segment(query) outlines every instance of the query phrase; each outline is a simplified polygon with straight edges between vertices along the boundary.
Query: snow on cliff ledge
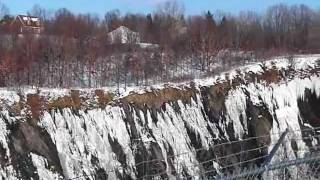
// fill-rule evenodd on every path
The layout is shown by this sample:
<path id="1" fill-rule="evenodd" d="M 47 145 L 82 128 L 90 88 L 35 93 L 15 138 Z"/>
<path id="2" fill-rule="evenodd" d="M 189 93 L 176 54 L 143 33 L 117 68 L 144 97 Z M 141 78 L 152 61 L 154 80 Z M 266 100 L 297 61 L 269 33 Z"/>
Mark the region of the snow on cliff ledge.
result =
<path id="1" fill-rule="evenodd" d="M 271 60 L 244 66 L 227 71 L 213 77 L 198 79 L 194 79 L 193 81 L 197 87 L 206 86 L 210 86 L 224 82 L 228 80 L 232 82 L 233 79 L 240 76 L 241 77 L 247 73 L 251 73 L 258 74 L 263 73 L 265 69 L 270 69 L 274 68 L 279 69 L 287 69 L 291 68 L 297 71 L 307 71 L 315 68 L 319 66 L 320 62 L 320 53 L 315 55 L 299 55 L 295 56 L 291 61 L 286 57 L 278 57 Z M 25 97 L 29 94 L 35 94 L 39 92 L 41 96 L 45 97 L 49 100 L 57 99 L 57 98 L 65 96 L 69 96 L 71 91 L 70 89 L 56 88 L 45 88 L 25 87 L 20 88 L 22 89 L 12 88 L 0 88 L 0 95 L 1 103 L 7 105 L 12 106 L 15 102 L 19 102 L 21 95 Z M 153 85 L 146 87 L 130 86 L 125 90 L 124 88 L 120 88 L 120 95 L 117 95 L 118 98 L 124 97 L 130 94 L 135 93 L 141 94 L 155 90 L 160 90 L 168 87 L 172 87 L 182 89 L 189 86 L 189 81 L 184 83 L 161 83 Z M 97 89 L 89 88 L 70 88 L 72 89 L 80 91 L 82 95 L 91 97 L 94 96 L 94 90 Z M 117 87 L 104 87 L 99 89 L 116 94 L 117 94 Z"/>

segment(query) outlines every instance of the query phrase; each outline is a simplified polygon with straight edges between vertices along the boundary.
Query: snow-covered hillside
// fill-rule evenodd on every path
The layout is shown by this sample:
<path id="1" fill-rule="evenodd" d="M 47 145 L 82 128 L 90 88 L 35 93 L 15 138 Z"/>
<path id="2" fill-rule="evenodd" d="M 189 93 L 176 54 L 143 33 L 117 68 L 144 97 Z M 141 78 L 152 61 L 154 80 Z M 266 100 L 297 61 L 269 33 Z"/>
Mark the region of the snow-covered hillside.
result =
<path id="1" fill-rule="evenodd" d="M 4 89 L 0 90 L 1 101 L 0 132 L 0 176 L 11 179 L 28 178 L 53 179 L 63 178 L 70 179 L 137 179 L 142 178 L 147 179 L 153 177 L 175 179 L 175 177 L 198 177 L 199 173 L 214 169 L 218 170 L 229 163 L 240 161 L 236 156 L 227 160 L 213 161 L 203 164 L 209 159 L 234 153 L 240 144 L 227 147 L 211 148 L 218 144 L 258 136 L 267 135 L 266 139 L 241 144 L 241 148 L 257 147 L 262 144 L 267 146 L 265 151 L 257 152 L 246 155 L 243 159 L 265 155 L 272 147 L 278 139 L 280 134 L 288 128 L 295 133 L 289 133 L 289 137 L 303 137 L 309 135 L 300 133 L 299 129 L 314 128 L 320 126 L 320 56 L 297 56 L 292 62 L 284 58 L 279 58 L 263 63 L 255 64 L 230 71 L 215 77 L 204 79 L 198 79 L 191 83 L 158 85 L 147 89 L 132 89 L 110 99 L 102 106 L 94 90 L 80 90 L 80 95 L 73 97 L 70 90 L 58 90 L 52 91 L 47 89 L 33 90 L 25 90 L 19 93 L 12 90 Z M 319 140 L 315 138 L 310 141 L 296 141 L 294 148 L 292 143 L 283 143 L 281 151 L 289 157 L 301 155 L 293 152 L 297 149 L 306 149 L 319 145 Z M 111 91 L 107 87 L 104 91 Z M 80 102 L 76 103 L 77 96 Z"/>

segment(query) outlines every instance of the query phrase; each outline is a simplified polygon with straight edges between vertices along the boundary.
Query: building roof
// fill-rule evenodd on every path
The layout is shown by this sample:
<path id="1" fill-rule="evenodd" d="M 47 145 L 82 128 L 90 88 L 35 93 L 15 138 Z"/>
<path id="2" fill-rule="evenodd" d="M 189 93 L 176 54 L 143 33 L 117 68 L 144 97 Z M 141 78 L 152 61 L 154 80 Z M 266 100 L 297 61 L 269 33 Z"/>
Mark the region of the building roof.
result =
<path id="1" fill-rule="evenodd" d="M 132 41 L 135 43 L 139 43 L 140 41 L 140 36 L 138 32 L 135 32 L 124 26 L 121 26 L 116 29 L 108 33 L 109 38 L 110 36 L 111 43 L 115 43 L 117 41 L 124 44 L 129 42 Z"/>
<path id="2" fill-rule="evenodd" d="M 108 33 L 111 34 L 109 33 L 122 32 L 132 32 L 137 33 L 124 26 L 120 26 L 114 30 Z"/>
<path id="3" fill-rule="evenodd" d="M 15 20 L 15 21 L 19 20 L 23 26 L 30 27 L 34 27 L 39 28 L 41 27 L 41 23 L 40 18 L 33 16 L 22 15 L 18 15 Z"/>

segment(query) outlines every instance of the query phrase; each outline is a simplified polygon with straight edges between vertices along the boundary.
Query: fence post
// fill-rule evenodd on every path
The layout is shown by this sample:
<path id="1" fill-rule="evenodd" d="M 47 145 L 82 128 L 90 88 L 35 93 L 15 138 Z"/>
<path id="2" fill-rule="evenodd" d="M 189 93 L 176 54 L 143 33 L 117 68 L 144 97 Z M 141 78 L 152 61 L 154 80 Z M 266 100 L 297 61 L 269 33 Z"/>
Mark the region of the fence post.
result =
<path id="1" fill-rule="evenodd" d="M 278 141 L 274 146 L 267 157 L 263 164 L 262 163 L 261 167 L 253 171 L 246 173 L 240 174 L 240 175 L 223 177 L 219 177 L 216 179 L 229 180 L 238 179 L 238 178 L 252 175 L 255 176 L 261 175 L 262 174 L 267 170 L 269 169 L 270 165 L 270 163 L 272 159 L 276 153 L 279 148 L 281 144 L 284 140 L 289 131 L 288 127 L 285 132 L 282 133 Z M 255 179 L 253 178 L 252 178 L 250 179 Z"/>
<path id="2" fill-rule="evenodd" d="M 270 165 L 270 163 L 275 154 L 279 148 L 281 144 L 284 140 L 289 131 L 288 127 L 286 130 L 286 131 L 281 134 L 280 138 L 273 148 L 269 154 L 269 155 L 264 162 L 262 166 L 263 169 L 264 167 L 266 171 Z"/>

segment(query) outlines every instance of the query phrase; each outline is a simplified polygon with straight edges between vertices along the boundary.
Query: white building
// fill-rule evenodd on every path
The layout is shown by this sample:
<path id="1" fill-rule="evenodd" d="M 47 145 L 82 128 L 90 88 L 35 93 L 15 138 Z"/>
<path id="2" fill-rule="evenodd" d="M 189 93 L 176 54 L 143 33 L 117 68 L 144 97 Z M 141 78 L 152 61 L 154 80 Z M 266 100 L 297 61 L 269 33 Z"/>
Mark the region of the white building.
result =
<path id="1" fill-rule="evenodd" d="M 130 29 L 124 26 L 120 26 L 120 27 L 114 30 L 109 33 L 108 34 L 108 40 L 110 44 L 139 44 L 141 40 L 140 35 L 138 32 L 131 31 Z"/>
<path id="2" fill-rule="evenodd" d="M 40 18 L 32 16 L 20 15 L 18 15 L 11 24 L 15 31 L 21 34 L 29 33 L 34 34 L 40 34 L 44 29 L 40 20 Z"/>

